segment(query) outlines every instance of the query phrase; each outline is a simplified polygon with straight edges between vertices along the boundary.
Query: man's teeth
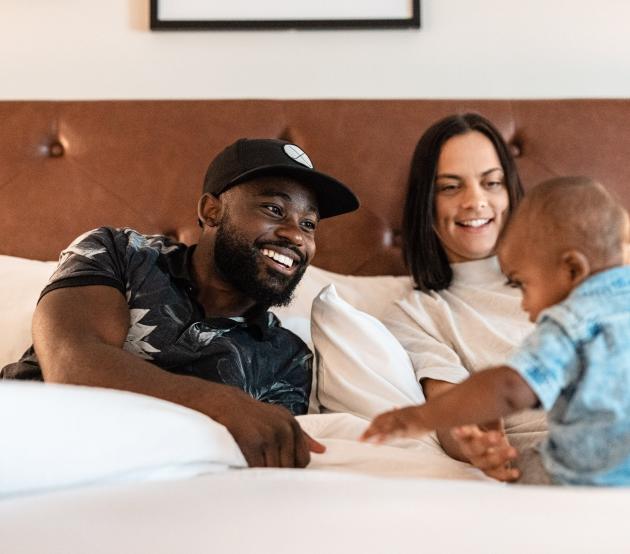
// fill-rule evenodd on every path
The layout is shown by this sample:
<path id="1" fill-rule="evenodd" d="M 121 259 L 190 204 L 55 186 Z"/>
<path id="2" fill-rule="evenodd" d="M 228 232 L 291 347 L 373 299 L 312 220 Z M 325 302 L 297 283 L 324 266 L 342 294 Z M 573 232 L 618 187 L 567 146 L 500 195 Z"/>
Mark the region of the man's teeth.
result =
<path id="1" fill-rule="evenodd" d="M 279 253 L 269 249 L 261 249 L 262 254 L 270 258 L 287 267 L 287 268 L 291 268 L 293 264 L 293 260 L 287 256 L 280 254 Z"/>
<path id="2" fill-rule="evenodd" d="M 471 219 L 473 220 L 461 221 L 459 223 L 460 225 L 472 227 L 479 227 L 486 224 L 491 220 L 489 219 Z"/>

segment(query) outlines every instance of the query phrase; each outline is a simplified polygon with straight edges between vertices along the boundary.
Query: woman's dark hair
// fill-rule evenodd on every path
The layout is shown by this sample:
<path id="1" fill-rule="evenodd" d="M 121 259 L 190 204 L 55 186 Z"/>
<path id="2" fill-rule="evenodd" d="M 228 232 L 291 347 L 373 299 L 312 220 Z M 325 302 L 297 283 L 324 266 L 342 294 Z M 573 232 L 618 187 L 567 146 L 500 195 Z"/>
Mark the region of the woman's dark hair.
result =
<path id="1" fill-rule="evenodd" d="M 523 195 L 523 191 L 514 160 L 506 143 L 496 128 L 487 119 L 477 114 L 468 113 L 449 116 L 433 124 L 421 137 L 416 147 L 412 161 L 404 210 L 402 234 L 404 259 L 418 289 L 425 292 L 442 290 L 448 287 L 452 280 L 452 271 L 445 251 L 434 229 L 435 215 L 434 203 L 436 170 L 439 156 L 444 143 L 452 137 L 474 131 L 480 132 L 490 140 L 494 146 L 502 167 L 509 198 L 510 212 L 515 209 Z"/>

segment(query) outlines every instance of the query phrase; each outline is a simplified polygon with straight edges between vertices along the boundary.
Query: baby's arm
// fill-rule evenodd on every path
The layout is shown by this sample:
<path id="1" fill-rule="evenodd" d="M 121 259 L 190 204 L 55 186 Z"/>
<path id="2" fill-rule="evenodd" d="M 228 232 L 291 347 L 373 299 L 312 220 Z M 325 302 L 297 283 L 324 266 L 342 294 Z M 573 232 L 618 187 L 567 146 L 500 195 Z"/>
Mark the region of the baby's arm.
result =
<path id="1" fill-rule="evenodd" d="M 465 381 L 422 405 L 391 411 L 377 416 L 362 436 L 362 440 L 381 442 L 394 437 L 416 437 L 438 428 L 448 428 L 469 423 L 483 423 L 493 421 L 518 411 L 536 406 L 539 400 L 526 382 L 514 369 L 504 366 L 483 371 L 475 374 Z"/>

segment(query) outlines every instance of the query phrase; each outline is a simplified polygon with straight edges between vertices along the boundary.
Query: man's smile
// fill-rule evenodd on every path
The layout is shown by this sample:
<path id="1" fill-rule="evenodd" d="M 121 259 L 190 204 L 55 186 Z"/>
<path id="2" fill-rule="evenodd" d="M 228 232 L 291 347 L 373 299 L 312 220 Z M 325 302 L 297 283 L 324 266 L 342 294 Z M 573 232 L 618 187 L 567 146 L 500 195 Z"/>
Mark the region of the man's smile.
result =
<path id="1" fill-rule="evenodd" d="M 259 250 L 269 265 L 276 270 L 288 275 L 294 273 L 296 270 L 302 263 L 301 257 L 290 249 L 282 247 L 266 247 Z"/>

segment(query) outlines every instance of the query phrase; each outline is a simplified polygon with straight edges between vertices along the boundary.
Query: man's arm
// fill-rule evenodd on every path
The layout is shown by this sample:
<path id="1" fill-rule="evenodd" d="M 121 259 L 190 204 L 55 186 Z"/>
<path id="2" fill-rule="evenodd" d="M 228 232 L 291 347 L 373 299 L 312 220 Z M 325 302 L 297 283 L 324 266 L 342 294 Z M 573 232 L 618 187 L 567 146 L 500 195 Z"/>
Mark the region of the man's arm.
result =
<path id="1" fill-rule="evenodd" d="M 380 441 L 397 436 L 416 436 L 424 434 L 431 430 L 449 428 L 464 424 L 492 422 L 502 417 L 524 409 L 534 407 L 539 400 L 524 379 L 515 371 L 508 367 L 503 366 L 486 370 L 475 374 L 465 381 L 422 405 L 395 410 L 378 416 L 364 434 L 362 438 Z"/>
<path id="2" fill-rule="evenodd" d="M 310 451 L 321 452 L 324 448 L 303 432 L 296 420 L 283 408 L 257 402 L 243 392 L 235 388 L 191 377 L 172 374 L 122 349 L 129 326 L 129 309 L 123 296 L 116 288 L 104 286 L 86 286 L 57 289 L 46 294 L 38 304 L 33 321 L 33 341 L 45 381 L 112 388 L 144 394 L 177 403 L 196 410 L 226 426 L 238 444 L 250 466 L 303 467 L 309 463 Z"/>

